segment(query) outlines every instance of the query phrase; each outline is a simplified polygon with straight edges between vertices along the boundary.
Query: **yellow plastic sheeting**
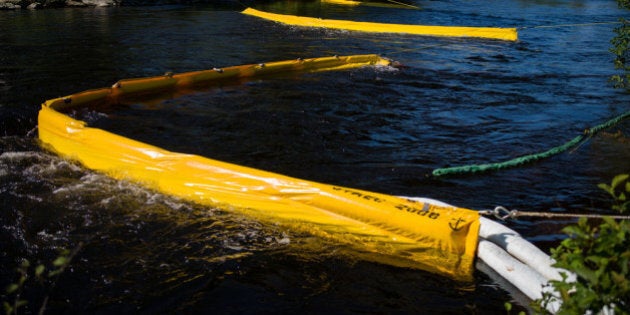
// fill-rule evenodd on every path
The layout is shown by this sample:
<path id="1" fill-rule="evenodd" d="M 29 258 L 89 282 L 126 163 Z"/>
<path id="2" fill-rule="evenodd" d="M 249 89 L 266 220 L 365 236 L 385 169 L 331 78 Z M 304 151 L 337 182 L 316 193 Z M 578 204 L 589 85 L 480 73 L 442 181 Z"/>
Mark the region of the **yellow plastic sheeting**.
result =
<path id="1" fill-rule="evenodd" d="M 516 41 L 518 37 L 516 28 L 467 27 L 453 26 L 431 26 L 379 23 L 365 22 L 359 22 L 344 20 L 334 20 L 278 14 L 260 11 L 252 8 L 247 8 L 241 13 L 290 25 L 336 29 L 350 30 L 355 31 L 382 33 L 402 33 L 418 35 L 458 37 L 469 37 L 494 39 L 512 41 Z"/>
<path id="2" fill-rule="evenodd" d="M 326 3 L 333 4 L 351 6 L 360 6 L 358 5 L 377 7 L 391 8 L 406 9 L 421 9 L 417 6 L 392 0 L 385 0 L 389 2 L 366 1 L 344 0 L 321 0 L 322 3 Z"/>
<path id="3" fill-rule="evenodd" d="M 386 64 L 387 60 L 374 55 L 321 58 L 225 68 L 221 71 L 205 71 L 161 77 L 118 81 L 113 87 L 87 91 L 47 101 L 43 104 L 39 114 L 39 137 L 44 146 L 63 156 L 77 161 L 89 168 L 119 179 L 134 181 L 167 194 L 177 196 L 194 202 L 239 212 L 261 220 L 318 236 L 346 245 L 362 258 L 400 266 L 418 268 L 446 275 L 459 280 L 471 280 L 479 227 L 479 216 L 476 211 L 431 205 L 383 194 L 307 181 L 198 156 L 172 152 L 95 128 L 88 127 L 86 123 L 65 115 L 61 111 L 76 107 L 115 103 L 118 98 L 141 93 L 151 93 L 174 87 L 186 87 L 193 83 L 221 78 L 221 74 L 258 77 L 263 73 L 283 71 L 298 72 L 355 67 L 367 64 Z"/>
<path id="4" fill-rule="evenodd" d="M 339 70 L 359 67 L 367 65 L 389 65 L 390 61 L 375 55 L 340 56 L 306 59 L 300 59 L 276 62 L 237 66 L 177 74 L 167 74 L 158 77 L 122 80 L 114 84 L 115 89 L 111 92 L 113 97 L 140 93 L 153 92 L 160 89 L 172 89 L 176 88 L 185 91 L 189 88 L 215 82 L 232 81 L 275 74 L 291 72 L 313 72 Z"/>
<path id="5" fill-rule="evenodd" d="M 357 6 L 362 4 L 362 2 L 361 1 L 347 0 L 321 0 L 321 2 L 328 3 L 344 5 L 353 6 Z"/>

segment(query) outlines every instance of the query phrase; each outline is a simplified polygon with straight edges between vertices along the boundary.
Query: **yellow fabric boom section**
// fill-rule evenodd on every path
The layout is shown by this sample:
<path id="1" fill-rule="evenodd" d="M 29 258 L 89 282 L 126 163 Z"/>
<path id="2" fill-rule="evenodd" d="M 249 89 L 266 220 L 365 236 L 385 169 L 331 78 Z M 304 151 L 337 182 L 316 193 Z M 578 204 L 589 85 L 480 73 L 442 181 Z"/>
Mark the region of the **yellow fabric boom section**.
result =
<path id="1" fill-rule="evenodd" d="M 357 6 L 362 4 L 362 2 L 361 1 L 345 0 L 321 0 L 321 2 L 328 3 L 344 5 L 353 6 Z"/>
<path id="2" fill-rule="evenodd" d="M 365 1 L 343 0 L 321 0 L 322 3 L 350 6 L 360 6 L 358 5 L 377 7 L 389 8 L 408 9 L 420 9 L 420 7 L 393 0 L 385 0 L 389 2 Z"/>
<path id="3" fill-rule="evenodd" d="M 286 24 L 299 26 L 349 30 L 366 32 L 387 33 L 402 33 L 418 35 L 435 36 L 485 38 L 512 41 L 516 41 L 518 37 L 516 28 L 469 27 L 453 26 L 435 26 L 413 25 L 381 23 L 363 22 L 359 22 L 344 20 L 321 19 L 317 18 L 278 14 L 261 11 L 251 8 L 247 8 L 241 13 Z"/>
<path id="4" fill-rule="evenodd" d="M 332 240 L 348 246 L 360 257 L 383 263 L 426 270 L 449 276 L 458 280 L 471 280 L 479 227 L 479 216 L 476 211 L 426 204 L 394 196 L 303 180 L 194 155 L 172 152 L 95 128 L 88 127 L 87 123 L 67 116 L 62 111 L 78 107 L 112 104 L 129 95 L 149 94 L 170 89 L 181 90 L 195 84 L 208 84 L 217 80 L 260 77 L 266 74 L 286 72 L 306 72 L 343 69 L 377 64 L 386 65 L 390 62 L 376 55 L 361 55 L 345 57 L 329 57 L 240 66 L 175 75 L 118 81 L 113 87 L 86 91 L 46 101 L 39 112 L 38 123 L 39 138 L 44 146 L 62 156 L 79 162 L 88 168 L 107 174 L 114 178 L 136 182 L 156 190 L 194 202 L 238 212 L 265 221 Z"/>

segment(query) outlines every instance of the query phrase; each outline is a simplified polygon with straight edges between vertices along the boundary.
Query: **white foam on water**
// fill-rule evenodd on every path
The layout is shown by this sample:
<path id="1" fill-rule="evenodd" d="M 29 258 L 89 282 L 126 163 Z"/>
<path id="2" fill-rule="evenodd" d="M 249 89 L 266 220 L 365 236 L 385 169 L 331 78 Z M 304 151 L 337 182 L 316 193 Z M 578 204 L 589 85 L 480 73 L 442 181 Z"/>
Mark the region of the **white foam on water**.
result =
<path id="1" fill-rule="evenodd" d="M 374 67 L 377 73 L 395 73 L 400 71 L 400 69 L 395 67 L 391 65 L 375 65 Z M 397 62 L 394 60 L 392 60 L 392 62 Z"/>
<path id="2" fill-rule="evenodd" d="M 194 260 L 215 264 L 251 256 L 256 252 L 285 248 L 293 242 L 282 227 L 262 223 L 229 210 L 199 205 L 160 193 L 128 181 L 113 179 L 103 174 L 87 170 L 80 165 L 46 152 L 27 151 L 23 152 L 5 152 L 0 155 L 0 176 L 14 176 L 18 188 L 13 193 L 17 200 L 32 200 L 36 203 L 41 203 L 41 209 L 36 211 L 16 208 L 19 217 L 2 228 L 14 236 L 16 244 L 35 255 L 43 250 L 53 250 L 79 242 L 86 244 L 99 244 L 85 246 L 101 246 L 100 244 L 116 244 L 123 240 L 133 244 L 140 242 L 160 249 L 155 252 L 174 252 Z M 27 217 L 39 217 L 32 225 Z M 155 258 L 146 258 L 152 264 L 160 262 Z M 22 184 L 25 178 L 36 185 Z"/>

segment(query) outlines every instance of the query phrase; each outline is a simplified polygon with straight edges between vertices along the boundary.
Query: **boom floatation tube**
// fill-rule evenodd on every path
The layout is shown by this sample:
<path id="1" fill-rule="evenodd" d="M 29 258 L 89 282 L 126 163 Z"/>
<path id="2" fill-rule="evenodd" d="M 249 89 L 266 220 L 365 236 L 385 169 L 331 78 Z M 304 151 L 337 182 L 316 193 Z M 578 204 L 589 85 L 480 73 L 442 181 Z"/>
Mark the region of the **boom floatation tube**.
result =
<path id="1" fill-rule="evenodd" d="M 347 245 L 361 258 L 394 265 L 421 269 L 466 281 L 472 280 L 479 228 L 479 215 L 477 211 L 449 206 L 441 206 L 373 192 L 313 182 L 214 160 L 195 155 L 172 152 L 95 128 L 88 127 L 87 123 L 64 115 L 63 111 L 79 107 L 113 104 L 126 97 L 171 91 L 183 91 L 193 85 L 210 85 L 218 80 L 241 80 L 247 78 L 258 78 L 272 73 L 321 71 L 353 68 L 368 65 L 387 65 L 391 62 L 376 55 L 344 56 L 285 61 L 256 65 L 248 65 L 174 75 L 118 81 L 113 87 L 87 91 L 46 101 L 39 113 L 39 138 L 46 147 L 62 156 L 79 162 L 89 168 L 106 174 L 114 178 L 133 181 L 164 193 L 202 204 L 232 210 L 269 222 L 329 239 Z"/>
<path id="2" fill-rule="evenodd" d="M 332 240 L 353 249 L 352 253 L 361 258 L 392 265 L 422 269 L 465 281 L 472 280 L 473 264 L 476 256 L 531 299 L 542 298 L 543 287 L 550 280 L 560 280 L 559 270 L 551 266 L 554 260 L 510 229 L 479 216 L 477 211 L 455 207 L 433 199 L 392 196 L 350 188 L 312 182 L 192 155 L 172 152 L 88 126 L 85 122 L 66 116 L 64 111 L 87 106 L 94 107 L 112 105 L 128 97 L 148 97 L 166 92 L 186 94 L 196 86 L 210 86 L 221 83 L 230 83 L 282 73 L 327 71 L 353 68 L 370 65 L 389 65 L 390 61 L 375 55 L 344 56 L 284 61 L 265 64 L 248 65 L 147 78 L 121 80 L 111 87 L 86 91 L 46 101 L 39 112 L 38 123 L 39 138 L 44 146 L 62 156 L 79 162 L 89 168 L 106 174 L 117 179 L 130 180 L 171 195 L 202 204 L 234 211 L 265 221 Z M 548 304 L 546 309 L 553 313 L 558 310 L 559 301 Z"/>
<path id="3" fill-rule="evenodd" d="M 326 3 L 338 4 L 342 5 L 353 6 L 358 6 L 362 4 L 362 2 L 361 1 L 347 0 L 321 0 L 321 2 Z"/>
<path id="4" fill-rule="evenodd" d="M 322 3 L 326 3 L 330 4 L 350 6 L 360 6 L 358 5 L 377 7 L 391 8 L 408 9 L 421 9 L 417 6 L 413 5 L 402 2 L 391 0 L 386 0 L 389 2 L 366 1 L 344 0 L 321 0 Z"/>
<path id="5" fill-rule="evenodd" d="M 453 26 L 436 26 L 414 25 L 347 21 L 349 20 L 343 20 L 321 19 L 317 18 L 278 14 L 261 11 L 251 8 L 247 8 L 241 13 L 285 24 L 298 26 L 337 29 L 356 31 L 382 33 L 400 33 L 418 35 L 453 37 L 465 37 L 494 39 L 512 41 L 516 41 L 518 37 L 516 28 L 471 27 Z"/>

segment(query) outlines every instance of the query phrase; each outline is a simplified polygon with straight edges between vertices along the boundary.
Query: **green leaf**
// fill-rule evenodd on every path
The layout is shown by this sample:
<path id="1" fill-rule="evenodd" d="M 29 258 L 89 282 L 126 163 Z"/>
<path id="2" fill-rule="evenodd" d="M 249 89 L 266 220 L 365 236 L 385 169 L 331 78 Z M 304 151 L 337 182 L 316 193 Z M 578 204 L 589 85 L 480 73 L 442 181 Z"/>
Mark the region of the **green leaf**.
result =
<path id="1" fill-rule="evenodd" d="M 36 277 L 40 278 L 44 271 L 45 271 L 45 266 L 41 264 L 39 265 L 35 268 L 35 273 Z"/>
<path id="2" fill-rule="evenodd" d="M 57 267 L 59 267 L 67 265 L 69 262 L 69 261 L 68 257 L 63 256 L 59 256 L 53 261 L 53 265 Z"/>
<path id="3" fill-rule="evenodd" d="M 601 183 L 596 186 L 603 190 L 609 193 L 610 194 L 612 194 L 613 190 L 612 187 L 607 184 L 603 183 Z M 619 81 L 620 78 L 617 76 L 613 76 L 612 79 L 614 81 Z"/>
<path id="4" fill-rule="evenodd" d="M 5 314 L 12 314 L 13 312 L 13 307 L 7 302 L 3 302 L 3 305 L 5 310 Z"/>
<path id="5" fill-rule="evenodd" d="M 615 176 L 612 181 L 611 187 L 614 189 L 620 184 L 628 179 L 630 176 L 629 174 L 621 174 L 616 176 Z"/>
<path id="6" fill-rule="evenodd" d="M 25 282 L 27 278 L 27 276 L 25 272 L 19 279 L 18 281 L 18 285 L 23 285 Z"/>
<path id="7" fill-rule="evenodd" d="M 582 237 L 587 234 L 583 229 L 578 226 L 577 226 L 571 225 L 573 226 L 568 226 L 562 229 L 562 231 L 566 234 L 570 236 L 573 236 Z M 568 243 L 574 241 L 571 239 L 566 239 L 565 241 Z"/>
<path id="8" fill-rule="evenodd" d="M 20 286 L 17 284 L 14 283 L 7 286 L 6 291 L 9 294 L 11 294 L 15 292 L 19 289 Z"/>

